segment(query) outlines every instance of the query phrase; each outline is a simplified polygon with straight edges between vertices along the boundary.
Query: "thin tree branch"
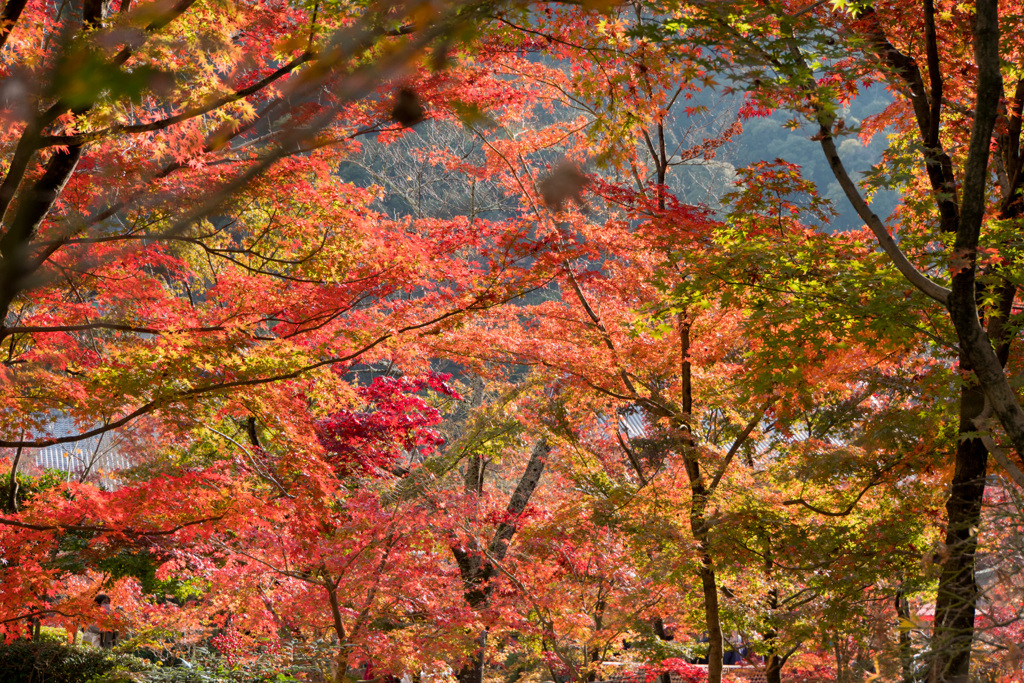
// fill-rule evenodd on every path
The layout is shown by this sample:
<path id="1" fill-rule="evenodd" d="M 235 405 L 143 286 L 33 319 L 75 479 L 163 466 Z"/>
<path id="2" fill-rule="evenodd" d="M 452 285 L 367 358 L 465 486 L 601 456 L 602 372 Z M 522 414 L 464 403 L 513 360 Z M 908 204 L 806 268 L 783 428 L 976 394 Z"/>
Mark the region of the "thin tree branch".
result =
<path id="1" fill-rule="evenodd" d="M 750 435 L 757 425 L 763 418 L 768 409 L 775 401 L 774 397 L 767 402 L 754 414 L 734 441 L 707 488 L 708 496 L 714 492 L 732 460 L 741 447 L 746 442 Z"/>

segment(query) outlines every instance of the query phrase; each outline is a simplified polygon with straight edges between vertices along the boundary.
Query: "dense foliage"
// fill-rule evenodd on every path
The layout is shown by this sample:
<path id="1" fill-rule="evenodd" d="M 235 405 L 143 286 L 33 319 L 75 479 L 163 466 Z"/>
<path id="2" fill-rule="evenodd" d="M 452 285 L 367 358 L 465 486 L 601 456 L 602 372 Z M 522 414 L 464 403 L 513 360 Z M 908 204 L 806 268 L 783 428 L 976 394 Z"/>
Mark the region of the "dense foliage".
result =
<path id="1" fill-rule="evenodd" d="M 132 673 L 153 680 L 418 680 L 549 679 L 728 680 L 724 657 L 763 669 L 768 680 L 1021 681 L 1021 547 L 1024 421 L 1018 397 L 1022 107 L 1017 9 L 982 0 L 972 7 L 924 0 L 920 9 L 884 2 L 309 2 L 294 0 L 93 1 L 9 0 L 0 11 L 0 444 L 8 463 L 0 490 L 0 655 L 33 675 L 99 677 L 119 662 L 98 651 L 40 641 L 41 629 L 119 631 L 123 652 L 158 653 L 170 664 Z"/>
<path id="2" fill-rule="evenodd" d="M 0 646 L 0 668 L 4 673 L 5 680 L 15 683 L 89 683 L 115 672 L 137 672 L 145 669 L 145 662 L 126 655 L 117 655 L 93 648 L 74 647 L 64 644 L 49 642 L 17 641 Z"/>

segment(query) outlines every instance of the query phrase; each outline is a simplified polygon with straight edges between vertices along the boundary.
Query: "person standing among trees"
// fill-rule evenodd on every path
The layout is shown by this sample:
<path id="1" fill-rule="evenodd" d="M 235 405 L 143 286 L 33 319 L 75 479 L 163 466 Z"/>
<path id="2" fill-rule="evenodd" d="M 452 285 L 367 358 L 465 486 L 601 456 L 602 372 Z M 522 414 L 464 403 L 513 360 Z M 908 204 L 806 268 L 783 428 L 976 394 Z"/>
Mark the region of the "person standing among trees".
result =
<path id="1" fill-rule="evenodd" d="M 86 627 L 83 637 L 83 642 L 98 647 L 105 649 L 113 648 L 116 644 L 118 639 L 118 632 L 110 630 L 103 630 L 98 626 L 94 624 Z M 102 610 L 106 611 L 110 610 L 111 601 L 108 595 L 100 593 L 93 599 Z"/>

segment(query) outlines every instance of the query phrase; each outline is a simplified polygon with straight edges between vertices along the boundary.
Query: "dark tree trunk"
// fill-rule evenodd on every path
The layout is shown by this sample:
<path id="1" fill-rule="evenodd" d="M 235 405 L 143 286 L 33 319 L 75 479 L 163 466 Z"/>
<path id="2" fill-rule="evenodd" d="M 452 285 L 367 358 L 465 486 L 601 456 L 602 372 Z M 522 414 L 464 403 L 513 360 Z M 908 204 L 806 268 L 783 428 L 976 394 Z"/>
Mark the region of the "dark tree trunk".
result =
<path id="1" fill-rule="evenodd" d="M 935 683 L 968 683 L 978 588 L 975 578 L 975 557 L 987 466 L 988 451 L 979 439 L 962 439 L 957 447 L 954 472 L 947 504 L 947 528 L 945 540 L 945 557 L 937 591 L 932 648 L 932 659 L 929 680 Z M 979 388 L 966 386 L 961 391 L 960 434 L 978 431 L 972 420 L 983 410 L 984 396 Z"/>
<path id="2" fill-rule="evenodd" d="M 19 510 L 18 496 L 19 492 L 19 486 L 17 478 L 20 462 L 23 451 L 23 447 L 18 447 L 12 461 L 9 479 L 7 500 L 5 502 L 5 511 L 10 514 L 16 514 Z"/>
<path id="3" fill-rule="evenodd" d="M 692 495 L 690 520 L 693 534 L 699 549 L 701 564 L 699 571 L 701 583 L 709 648 L 708 655 L 708 683 L 721 683 L 724 650 L 716 576 L 712 557 L 710 552 L 706 513 L 707 492 L 699 475 L 699 464 L 687 457 L 687 470 L 690 477 Z"/>
<path id="4" fill-rule="evenodd" d="M 700 572 L 704 601 L 704 605 L 709 646 L 708 659 L 708 683 L 721 683 L 724 652 L 716 578 L 711 555 L 704 550 L 702 558 L 702 566 Z"/>
<path id="5" fill-rule="evenodd" d="M 490 543 L 486 549 L 453 546 L 451 549 L 459 568 L 464 588 L 464 596 L 467 603 L 474 610 L 486 607 L 493 587 L 492 580 L 499 571 L 494 562 L 500 562 L 505 558 L 510 543 L 517 529 L 518 519 L 527 506 L 542 476 L 550 450 L 546 438 L 541 438 L 532 451 L 530 460 L 506 508 L 506 520 L 499 524 Z M 486 630 L 478 634 L 478 648 L 458 673 L 459 683 L 482 683 L 487 634 Z M 465 482 L 467 493 L 480 491 L 482 485 L 482 470 L 477 478 L 467 477 Z"/>
<path id="6" fill-rule="evenodd" d="M 902 683 L 914 683 L 912 643 L 910 633 L 911 616 L 908 602 L 901 587 L 895 598 L 895 610 L 899 620 L 898 629 L 899 656 L 901 665 Z"/>
<path id="7" fill-rule="evenodd" d="M 773 654 L 768 656 L 765 666 L 765 677 L 766 683 L 781 683 L 782 679 L 781 674 L 784 662 L 779 656 Z"/>
<path id="8" fill-rule="evenodd" d="M 978 69 L 976 108 L 967 158 L 963 171 L 962 209 L 953 252 L 967 254 L 970 266 L 953 274 L 949 299 L 950 317 L 956 329 L 961 351 L 961 369 L 976 375 L 979 385 L 966 385 L 961 389 L 960 434 L 978 431 L 974 419 L 982 412 L 986 395 L 1019 453 L 1024 453 L 1024 415 L 1004 372 L 1009 345 L 1000 333 L 1003 319 L 997 311 L 991 318 L 987 336 L 979 319 L 976 253 L 985 211 L 985 190 L 991 134 L 1003 92 L 999 53 L 998 2 L 978 1 L 973 25 L 975 58 Z M 934 683 L 967 683 L 969 676 L 975 610 L 978 591 L 973 571 L 981 506 L 984 491 L 988 451 L 978 439 L 961 440 L 957 447 L 955 467 L 947 508 L 946 554 L 937 592 L 932 656 L 929 677 Z"/>
<path id="9" fill-rule="evenodd" d="M 346 683 L 349 662 L 348 655 L 349 650 L 345 647 L 347 638 L 341 614 L 337 593 L 337 585 L 326 581 L 324 585 L 332 615 L 332 626 L 338 639 L 339 648 L 335 658 L 335 667 L 333 678 L 333 683 Z"/>
<path id="10" fill-rule="evenodd" d="M 486 630 L 479 634 L 478 639 L 478 649 L 471 657 L 458 673 L 458 679 L 459 683 L 482 683 L 483 677 L 486 648 L 487 633 Z"/>
<path id="11" fill-rule="evenodd" d="M 699 548 L 701 563 L 699 574 L 701 582 L 709 647 L 708 658 L 708 683 L 721 683 L 724 650 L 720 619 L 717 584 L 713 561 L 710 552 L 707 512 L 708 499 L 711 493 L 706 486 L 693 445 L 692 432 L 689 423 L 693 412 L 692 367 L 689 359 L 690 337 L 690 323 L 681 313 L 678 318 L 680 346 L 680 358 L 682 423 L 676 425 L 676 430 L 681 436 L 684 464 L 691 490 L 690 515 L 691 529 Z"/>
<path id="12" fill-rule="evenodd" d="M 661 642 L 668 642 L 674 640 L 674 635 L 666 630 L 663 619 L 659 616 L 653 619 L 652 626 L 655 635 Z M 664 672 L 659 679 L 660 683 L 671 683 L 671 674 L 668 672 Z"/>
<path id="13" fill-rule="evenodd" d="M 597 680 L 598 668 L 602 658 L 602 649 L 598 647 L 593 647 L 585 650 L 587 656 L 585 660 L 587 667 L 585 679 L 588 683 L 592 683 Z M 594 612 L 594 623 L 595 631 L 598 632 L 603 628 L 603 619 L 607 604 L 604 598 L 599 598 L 595 605 Z M 667 680 L 662 683 L 669 683 Z"/>
<path id="14" fill-rule="evenodd" d="M 868 42 L 905 88 L 919 124 L 926 164 L 944 231 L 957 233 L 952 252 L 965 260 L 967 266 L 954 272 L 948 293 L 918 273 L 899 250 L 885 226 L 870 209 L 844 169 L 828 128 L 824 110 L 819 110 L 823 150 L 836 177 L 855 209 L 877 236 L 879 243 L 905 277 L 923 292 L 946 305 L 958 336 L 962 370 L 979 384 L 962 388 L 959 434 L 978 432 L 974 419 L 983 411 L 985 395 L 1019 455 L 1024 454 L 1024 413 L 1004 371 L 1010 341 L 1001 331 L 1015 294 L 1013 286 L 1004 286 L 1000 303 L 990 315 L 987 335 L 979 316 L 976 257 L 988 199 L 989 155 L 994 127 L 1004 94 L 1000 57 L 999 4 L 994 0 L 978 0 L 972 22 L 974 57 L 977 68 L 975 108 L 966 159 L 957 184 L 938 135 L 941 122 L 942 94 L 933 0 L 922 2 L 931 92 L 926 90 L 918 64 L 892 46 L 872 11 L 865 12 Z M 980 440 L 972 439 L 958 443 L 947 509 L 946 551 L 937 594 L 932 650 L 928 679 L 934 683 L 968 682 L 978 590 L 973 572 L 977 540 L 972 530 L 978 526 L 989 453 Z M 999 136 L 1014 180 L 1003 200 L 1000 219 L 1018 212 L 1020 116 Z M 958 208 L 956 193 L 949 193 L 949 187 L 962 187 Z M 1018 105 L 1024 92 L 1014 96 Z"/>
<path id="15" fill-rule="evenodd" d="M 947 511 L 946 552 L 937 590 L 929 680 L 935 683 L 966 683 L 969 679 L 975 612 L 979 592 L 975 577 L 975 556 L 987 470 L 988 452 L 981 439 L 964 439 L 963 435 L 979 431 L 975 420 L 984 410 L 986 399 L 983 390 L 977 384 L 966 384 L 961 388 L 959 426 L 960 439 L 956 450 L 954 472 L 946 507 Z M 993 341 L 996 361 L 1004 368 L 1009 359 L 1011 336 L 1005 328 L 1017 290 L 1011 286 L 1004 286 L 999 291 L 998 303 L 990 313 L 988 323 L 988 336 Z M 972 367 L 966 353 L 961 351 L 961 370 L 971 374 Z"/>
<path id="16" fill-rule="evenodd" d="M 836 638 L 833 646 L 837 669 L 837 683 L 850 683 L 849 664 L 849 658 L 848 653 L 845 648 L 841 645 L 839 638 Z"/>
<path id="17" fill-rule="evenodd" d="M 766 683 L 781 683 L 781 672 L 786 659 L 779 655 L 777 641 L 777 632 L 774 628 L 764 633 L 764 638 L 767 648 L 767 654 L 765 664 L 765 671 Z M 768 592 L 766 603 L 770 615 L 779 608 L 779 590 L 773 586 Z M 771 538 L 766 536 L 765 570 L 770 578 L 774 565 L 774 557 L 771 547 Z"/>

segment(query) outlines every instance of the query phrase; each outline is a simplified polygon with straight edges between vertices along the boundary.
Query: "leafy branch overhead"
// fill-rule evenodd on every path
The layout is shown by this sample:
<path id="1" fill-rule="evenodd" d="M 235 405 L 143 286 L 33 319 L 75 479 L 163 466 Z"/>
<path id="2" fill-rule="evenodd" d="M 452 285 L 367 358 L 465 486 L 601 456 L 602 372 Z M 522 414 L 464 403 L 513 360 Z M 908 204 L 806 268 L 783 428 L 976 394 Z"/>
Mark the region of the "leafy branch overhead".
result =
<path id="1" fill-rule="evenodd" d="M 492 676 L 583 683 L 622 677 L 729 681 L 729 663 L 759 668 L 769 682 L 891 680 L 943 683 L 1020 678 L 1024 414 L 1020 407 L 1022 108 L 1019 9 L 1005 2 L 685 2 L 356 2 L 273 0 L 9 0 L 0 10 L 0 395 L 0 634 L 0 659 L 37 648 L 87 660 L 79 644 L 43 644 L 89 626 L 88 637 L 163 663 L 131 660 L 133 681 L 188 675 L 343 683 L 414 678 L 479 683 Z"/>

